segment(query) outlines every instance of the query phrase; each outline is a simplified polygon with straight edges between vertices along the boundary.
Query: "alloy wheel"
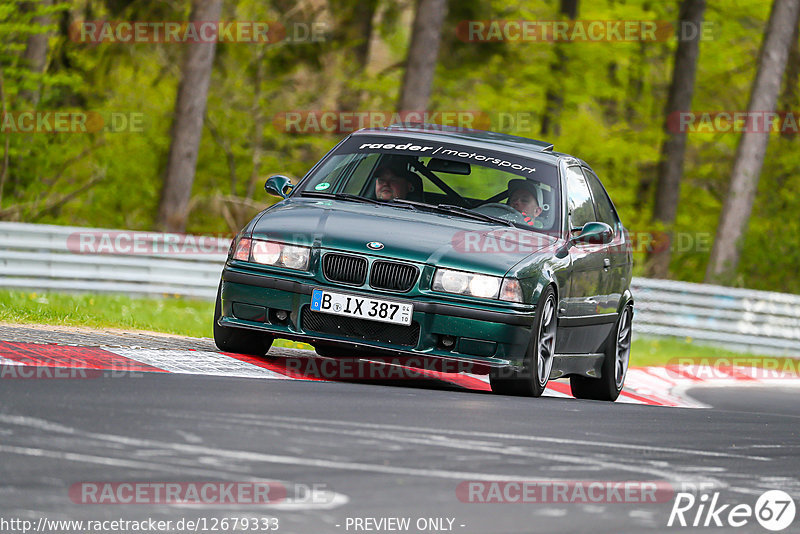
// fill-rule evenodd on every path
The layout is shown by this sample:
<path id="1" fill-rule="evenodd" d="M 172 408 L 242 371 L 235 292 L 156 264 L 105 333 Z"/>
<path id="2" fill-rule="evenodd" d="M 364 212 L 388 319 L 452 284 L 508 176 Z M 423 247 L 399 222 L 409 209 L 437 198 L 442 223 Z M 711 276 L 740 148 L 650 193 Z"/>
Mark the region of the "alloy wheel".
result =
<path id="1" fill-rule="evenodd" d="M 553 294 L 549 295 L 542 308 L 542 317 L 538 339 L 537 356 L 538 361 L 537 370 L 539 385 L 544 386 L 548 380 L 552 369 L 553 361 L 553 357 L 555 350 L 556 331 L 555 310 L 555 299 Z"/>

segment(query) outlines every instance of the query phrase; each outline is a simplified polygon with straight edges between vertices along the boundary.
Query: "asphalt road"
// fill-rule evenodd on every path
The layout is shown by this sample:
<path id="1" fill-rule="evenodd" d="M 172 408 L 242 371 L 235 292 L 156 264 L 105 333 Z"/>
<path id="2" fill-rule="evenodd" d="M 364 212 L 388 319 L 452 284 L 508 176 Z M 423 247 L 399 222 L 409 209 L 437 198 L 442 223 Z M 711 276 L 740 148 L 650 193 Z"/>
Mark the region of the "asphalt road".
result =
<path id="1" fill-rule="evenodd" d="M 675 491 L 699 487 L 698 497 L 719 491 L 719 503 L 754 505 L 759 495 L 770 489 L 784 489 L 800 504 L 800 417 L 795 390 L 722 389 L 690 392 L 713 409 L 685 409 L 616 404 L 555 398 L 521 399 L 467 391 L 382 385 L 271 380 L 150 373 L 134 373 L 94 379 L 0 380 L 0 532 L 22 532 L 3 520 L 117 520 L 205 518 L 207 530 L 221 517 L 278 518 L 278 532 L 309 534 L 352 532 L 562 533 L 599 532 L 768 532 L 752 518 L 743 528 L 667 528 L 674 495 L 657 502 L 590 502 L 570 497 L 568 502 L 476 503 L 457 490 L 470 482 L 481 482 L 472 500 L 487 496 L 493 481 L 657 481 Z M 266 505 L 83 504 L 90 498 L 74 493 L 82 482 L 246 482 L 278 481 L 296 501 Z M 410 527 L 368 519 L 408 518 Z M 98 531 L 55 527 L 44 532 Z M 685 513 L 690 525 L 697 507 Z M 313 499 L 305 489 L 316 485 Z M 797 531 L 800 518 L 786 532 Z"/>

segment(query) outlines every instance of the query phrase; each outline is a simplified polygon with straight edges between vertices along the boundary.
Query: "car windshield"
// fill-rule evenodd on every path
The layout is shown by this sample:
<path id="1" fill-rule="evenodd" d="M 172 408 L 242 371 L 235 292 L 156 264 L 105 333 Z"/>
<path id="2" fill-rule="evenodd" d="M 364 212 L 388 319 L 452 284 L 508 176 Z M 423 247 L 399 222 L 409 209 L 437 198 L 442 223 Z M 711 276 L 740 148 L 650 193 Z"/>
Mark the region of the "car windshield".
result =
<path id="1" fill-rule="evenodd" d="M 369 136 L 357 135 L 340 144 L 302 184 L 296 193 L 302 196 L 322 196 L 351 201 L 375 202 L 482 220 L 496 222 L 542 232 L 553 232 L 560 228 L 558 172 L 555 165 L 503 152 L 421 139 L 383 136 Z"/>

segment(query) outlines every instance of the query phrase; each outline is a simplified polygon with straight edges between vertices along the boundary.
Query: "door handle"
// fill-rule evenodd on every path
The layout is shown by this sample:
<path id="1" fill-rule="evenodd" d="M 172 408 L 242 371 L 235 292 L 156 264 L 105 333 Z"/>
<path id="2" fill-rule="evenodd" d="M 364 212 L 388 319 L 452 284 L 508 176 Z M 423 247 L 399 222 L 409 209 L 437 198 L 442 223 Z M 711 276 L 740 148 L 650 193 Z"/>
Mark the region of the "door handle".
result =
<path id="1" fill-rule="evenodd" d="M 608 258 L 604 258 L 603 263 L 603 267 L 606 271 L 610 268 L 611 264 L 610 259 Z"/>

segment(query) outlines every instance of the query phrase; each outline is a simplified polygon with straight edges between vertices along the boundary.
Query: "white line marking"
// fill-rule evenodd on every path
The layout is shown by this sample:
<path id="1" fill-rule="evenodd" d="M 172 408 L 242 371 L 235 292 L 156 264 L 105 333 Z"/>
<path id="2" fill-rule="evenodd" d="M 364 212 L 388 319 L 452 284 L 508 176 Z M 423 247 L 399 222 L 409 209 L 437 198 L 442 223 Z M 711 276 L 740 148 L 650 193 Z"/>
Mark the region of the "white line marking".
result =
<path id="1" fill-rule="evenodd" d="M 773 459 L 761 456 L 743 455 L 709 451 L 667 447 L 653 446 L 646 444 L 630 444 L 615 442 L 600 442 L 572 439 L 476 431 L 458 430 L 424 427 L 415 427 L 370 423 L 339 421 L 271 415 L 260 415 L 251 417 L 241 415 L 237 417 L 261 420 L 268 419 L 286 421 L 294 423 L 301 422 L 309 424 L 327 424 L 376 429 L 424 433 L 432 433 L 458 435 L 467 435 L 493 439 L 507 439 L 529 441 L 537 441 L 571 445 L 585 445 L 615 449 L 619 448 L 633 450 L 647 449 L 648 451 L 683 454 L 689 454 L 698 456 L 736 458 L 760 461 L 771 461 Z"/>
<path id="2" fill-rule="evenodd" d="M 538 458 L 552 462 L 572 463 L 583 466 L 587 463 L 613 470 L 647 474 L 667 480 L 679 480 L 683 482 L 687 481 L 685 476 L 676 477 L 675 471 L 667 471 L 639 465 L 634 465 L 629 462 L 624 463 L 609 461 L 596 457 L 587 460 L 586 455 L 569 455 L 562 452 L 557 453 L 541 452 L 497 442 L 489 442 L 467 441 L 463 439 L 452 439 L 439 435 L 415 437 L 410 435 L 401 435 L 389 433 L 384 430 L 376 431 L 370 431 L 347 429 L 325 428 L 320 425 L 305 425 L 285 423 L 270 422 L 268 426 L 311 432 L 331 433 L 346 436 L 359 436 L 375 438 L 385 441 L 394 441 L 429 446 L 442 447 L 492 453 L 498 455 Z"/>
<path id="3" fill-rule="evenodd" d="M 200 476 L 212 476 L 225 479 L 230 478 L 232 472 L 209 469 L 199 469 L 184 465 L 172 465 L 150 461 L 146 462 L 86 454 L 27 447 L 20 447 L 0 444 L 0 452 L 22 455 L 117 467 L 123 467 L 148 471 L 169 472 L 179 474 L 192 474 Z M 88 433 L 69 427 L 38 418 L 0 414 L 0 422 L 77 436 L 121 443 L 125 443 L 126 439 L 122 436 Z M 349 502 L 349 496 L 328 490 L 322 490 L 322 497 L 315 502 L 295 502 L 290 499 L 280 503 L 259 505 L 266 508 L 296 511 L 310 509 L 333 509 Z M 158 445 L 150 445 L 161 449 L 158 453 L 163 454 L 163 449 L 180 449 L 180 444 L 164 442 L 151 442 Z M 260 481 L 264 479 L 245 475 L 241 480 Z M 205 454 L 219 450 L 203 447 L 198 447 Z M 146 456 L 146 451 L 138 450 L 137 454 Z M 278 482 L 282 482 L 288 486 L 291 482 L 272 479 Z M 147 440 L 134 440 L 143 445 Z M 191 465 L 196 465 L 196 461 L 190 460 Z M 252 472 L 248 465 L 246 472 Z"/>
<path id="4" fill-rule="evenodd" d="M 512 476 L 501 474 L 404 467 L 396 467 L 388 465 L 332 460 L 302 456 L 278 455 L 239 450 L 221 449 L 211 447 L 185 444 L 99 433 L 82 433 L 82 437 L 111 442 L 136 447 L 149 447 L 202 455 L 215 455 L 220 458 L 253 462 L 272 463 L 286 465 L 295 465 L 303 467 L 314 467 L 348 471 L 356 471 L 385 474 L 461 480 L 484 480 L 488 481 L 519 480 L 521 475 Z M 37 427 L 48 426 L 52 428 L 57 427 L 46 420 L 30 418 L 21 418 Z M 0 413 L 0 422 L 7 421 L 8 417 Z M 73 434 L 78 432 L 74 429 L 68 429 L 68 433 Z"/>
<path id="5" fill-rule="evenodd" d="M 289 377 L 244 361 L 217 352 L 150 349 L 107 348 L 106 350 L 136 361 L 147 364 L 172 373 L 199 375 L 283 379 L 288 379 Z"/>
<path id="6" fill-rule="evenodd" d="M 152 470 L 164 469 L 174 472 L 182 472 L 182 470 L 159 464 L 147 462 L 141 462 L 101 456 L 43 449 L 39 448 L 11 446 L 9 445 L 0 445 L 0 452 L 23 455 L 59 459 L 78 462 L 98 464 L 106 466 L 123 467 L 154 471 Z"/>
<path id="7" fill-rule="evenodd" d="M 207 477 L 211 472 L 216 476 L 223 476 L 228 477 L 230 473 L 215 471 L 182 468 L 156 463 L 131 461 L 107 457 L 35 448 L 0 445 L 0 452 L 29 456 L 48 458 L 77 462 L 97 464 L 106 466 L 130 468 L 153 471 L 163 471 L 179 474 L 196 473 Z M 325 491 L 319 498 L 317 502 L 295 502 L 289 499 L 283 502 L 270 504 L 259 504 L 260 508 L 280 509 L 293 511 L 311 509 L 332 509 L 343 505 L 349 502 L 349 497 L 342 493 Z M 252 505 L 245 506 L 217 505 L 226 509 L 252 509 Z M 196 505 L 179 505 L 168 505 L 177 508 L 183 507 L 196 509 Z M 261 481 L 261 479 L 245 477 L 253 481 Z M 206 504 L 205 507 L 214 506 Z"/>

